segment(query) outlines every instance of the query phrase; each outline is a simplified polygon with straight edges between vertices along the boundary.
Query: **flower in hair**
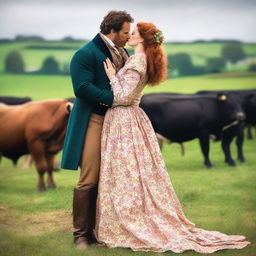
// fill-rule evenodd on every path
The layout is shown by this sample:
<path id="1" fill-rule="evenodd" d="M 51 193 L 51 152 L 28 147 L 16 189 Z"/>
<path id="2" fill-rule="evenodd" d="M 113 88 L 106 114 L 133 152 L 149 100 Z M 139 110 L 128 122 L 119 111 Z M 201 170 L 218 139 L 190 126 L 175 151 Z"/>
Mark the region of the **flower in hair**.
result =
<path id="1" fill-rule="evenodd" d="M 155 37 L 156 42 L 160 44 L 163 43 L 164 39 L 163 35 L 161 30 L 157 31 L 154 35 L 154 39 Z"/>

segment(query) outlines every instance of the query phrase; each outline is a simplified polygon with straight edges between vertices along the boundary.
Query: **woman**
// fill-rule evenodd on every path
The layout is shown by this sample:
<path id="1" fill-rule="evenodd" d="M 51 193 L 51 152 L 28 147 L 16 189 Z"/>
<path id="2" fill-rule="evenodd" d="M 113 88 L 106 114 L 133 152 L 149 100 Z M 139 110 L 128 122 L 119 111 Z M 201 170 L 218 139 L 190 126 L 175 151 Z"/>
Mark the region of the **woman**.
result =
<path id="1" fill-rule="evenodd" d="M 163 40 L 161 33 L 153 24 L 139 22 L 135 28 L 128 43 L 134 50 L 134 55 L 129 58 L 123 68 L 116 74 L 112 63 L 107 59 L 104 66 L 111 83 L 116 107 L 109 109 L 104 120 L 101 150 L 102 154 L 98 201 L 97 199 L 96 233 L 98 240 L 104 243 L 109 247 L 128 247 L 134 250 L 161 252 L 170 250 L 178 253 L 188 250 L 194 250 L 201 253 L 211 253 L 218 250 L 227 249 L 242 248 L 249 244 L 243 236 L 230 236 L 214 231 L 208 231 L 198 228 L 186 218 L 169 178 L 158 144 L 155 134 L 150 121 L 142 109 L 138 106 L 141 97 L 141 93 L 146 84 L 155 85 L 166 79 L 166 58 L 162 50 L 161 44 Z"/>

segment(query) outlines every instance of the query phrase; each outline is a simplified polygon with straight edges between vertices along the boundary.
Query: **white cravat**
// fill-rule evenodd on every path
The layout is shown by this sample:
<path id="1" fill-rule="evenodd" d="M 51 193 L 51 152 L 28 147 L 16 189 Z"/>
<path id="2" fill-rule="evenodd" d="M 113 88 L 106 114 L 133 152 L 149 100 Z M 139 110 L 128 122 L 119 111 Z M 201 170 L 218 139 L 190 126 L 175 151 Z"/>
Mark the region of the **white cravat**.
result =
<path id="1" fill-rule="evenodd" d="M 104 34 L 100 33 L 101 37 L 102 36 L 114 49 L 115 45 L 112 40 L 111 40 L 106 36 Z"/>
<path id="2" fill-rule="evenodd" d="M 109 44 L 119 56 L 120 54 L 117 48 L 119 47 L 115 45 L 112 40 L 111 40 L 106 36 L 104 34 L 100 33 L 100 34 Z"/>

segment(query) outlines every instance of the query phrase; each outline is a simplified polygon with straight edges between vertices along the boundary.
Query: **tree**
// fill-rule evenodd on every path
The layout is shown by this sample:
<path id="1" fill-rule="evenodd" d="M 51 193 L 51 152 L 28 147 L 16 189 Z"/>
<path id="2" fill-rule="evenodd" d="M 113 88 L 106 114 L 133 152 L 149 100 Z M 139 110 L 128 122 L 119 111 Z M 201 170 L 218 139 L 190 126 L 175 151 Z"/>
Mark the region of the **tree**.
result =
<path id="1" fill-rule="evenodd" d="M 246 57 L 246 55 L 241 45 L 239 44 L 226 44 L 221 50 L 221 55 L 225 60 L 230 61 L 233 63 L 237 62 L 237 61 L 242 59 Z"/>
<path id="2" fill-rule="evenodd" d="M 180 76 L 189 75 L 193 73 L 193 65 L 189 54 L 185 53 L 178 53 L 176 54 L 168 57 L 168 58 L 171 69 L 177 69 L 179 73 Z"/>
<path id="3" fill-rule="evenodd" d="M 73 37 L 69 36 L 65 37 L 60 41 L 65 42 L 75 42 L 76 41 Z"/>
<path id="4" fill-rule="evenodd" d="M 206 61 L 207 69 L 209 73 L 219 73 L 223 71 L 226 65 L 226 63 L 224 59 L 222 58 L 214 57 L 216 58 L 208 58 Z"/>
<path id="5" fill-rule="evenodd" d="M 45 74 L 58 74 L 60 73 L 59 64 L 53 57 L 49 57 L 45 59 L 43 63 L 41 70 L 40 68 L 40 73 Z"/>
<path id="6" fill-rule="evenodd" d="M 46 40 L 43 37 L 35 35 L 17 35 L 14 40 L 15 41 L 27 41 L 42 42 Z"/>
<path id="7" fill-rule="evenodd" d="M 70 75 L 70 67 L 69 63 L 65 63 L 63 66 L 62 70 L 62 74 L 65 75 Z"/>
<path id="8" fill-rule="evenodd" d="M 256 63 L 251 63 L 253 64 L 250 64 L 248 71 L 255 72 L 256 72 Z"/>
<path id="9" fill-rule="evenodd" d="M 195 75 L 200 75 L 208 73 L 206 68 L 203 66 L 194 66 L 192 70 L 192 74 Z"/>
<path id="10" fill-rule="evenodd" d="M 9 52 L 5 59 L 5 71 L 11 73 L 24 73 L 24 62 L 20 53 L 16 51 L 12 51 L 10 52 Z"/>

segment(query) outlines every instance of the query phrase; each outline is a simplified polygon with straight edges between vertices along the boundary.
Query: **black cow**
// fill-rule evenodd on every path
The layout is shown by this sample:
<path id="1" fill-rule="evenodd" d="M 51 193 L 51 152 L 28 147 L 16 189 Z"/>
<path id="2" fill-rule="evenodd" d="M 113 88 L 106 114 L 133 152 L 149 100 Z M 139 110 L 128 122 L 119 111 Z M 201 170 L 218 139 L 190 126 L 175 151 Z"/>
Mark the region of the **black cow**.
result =
<path id="1" fill-rule="evenodd" d="M 199 91 L 195 94 L 201 94 L 199 95 L 206 94 L 212 94 L 225 93 L 232 94 L 241 105 L 244 112 L 246 116 L 246 118 L 245 122 L 250 124 L 254 126 L 255 124 L 256 126 L 256 89 L 249 89 L 247 90 L 227 90 L 209 91 L 205 90 L 203 91 Z"/>
<path id="2" fill-rule="evenodd" d="M 3 103 L 9 105 L 18 105 L 26 103 L 31 101 L 33 100 L 29 97 L 21 97 L 5 96 L 0 96 L 0 103 Z"/>
<path id="3" fill-rule="evenodd" d="M 219 93 L 228 93 L 233 96 L 233 97 L 236 101 L 236 102 L 240 104 L 242 109 L 245 114 L 246 118 L 244 123 L 241 123 L 238 125 L 229 130 L 229 132 L 236 136 L 236 140 L 238 155 L 238 159 L 242 162 L 246 161 L 245 160 L 243 153 L 244 130 L 245 127 L 254 126 L 256 125 L 256 90 L 252 89 L 248 90 L 232 90 L 210 91 L 200 91 L 196 93 L 202 95 L 207 95 L 211 94 L 216 95 Z"/>
<path id="4" fill-rule="evenodd" d="M 248 139 L 252 139 L 252 130 L 251 132 L 252 127 L 256 128 L 256 92 L 255 95 L 251 96 L 250 95 L 247 99 L 247 107 L 245 108 L 246 116 L 246 125 L 248 132 Z"/>
<path id="5" fill-rule="evenodd" d="M 176 142 L 180 143 L 198 138 L 200 142 L 201 149 L 204 156 L 204 163 L 209 169 L 212 165 L 209 156 L 209 137 L 212 134 L 219 138 L 222 138 L 222 147 L 225 154 L 225 160 L 230 166 L 234 166 L 235 163 L 231 156 L 230 149 L 230 144 L 233 138 L 227 135 L 227 130 L 244 120 L 245 116 L 241 108 L 240 104 L 237 104 L 233 96 L 228 94 L 208 95 L 174 95 L 167 93 L 146 94 L 142 98 L 140 106 L 146 113 L 151 121 L 155 131 L 172 142 Z"/>

